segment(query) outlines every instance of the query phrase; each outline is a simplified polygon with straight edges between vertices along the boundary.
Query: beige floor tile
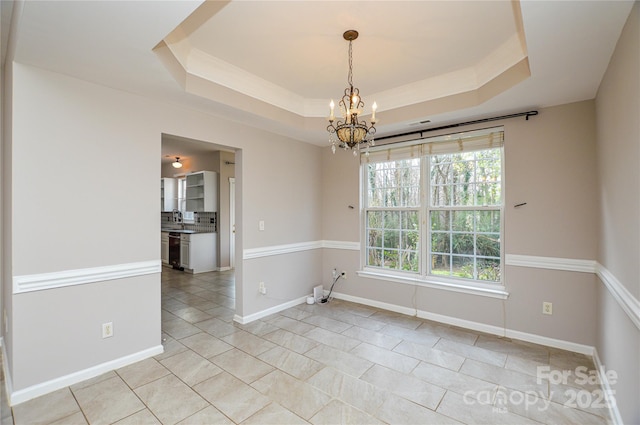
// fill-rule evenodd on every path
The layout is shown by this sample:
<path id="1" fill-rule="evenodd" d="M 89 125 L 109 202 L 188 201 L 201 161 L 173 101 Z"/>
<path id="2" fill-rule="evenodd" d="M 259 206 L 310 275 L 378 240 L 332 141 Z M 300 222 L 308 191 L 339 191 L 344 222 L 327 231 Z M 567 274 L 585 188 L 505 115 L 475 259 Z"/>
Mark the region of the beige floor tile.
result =
<path id="1" fill-rule="evenodd" d="M 370 317 L 376 312 L 381 310 L 376 308 L 341 300 L 332 300 L 329 305 L 333 308 L 332 309 L 340 313 L 345 313 L 352 314 L 364 317 Z"/>
<path id="2" fill-rule="evenodd" d="M 414 330 L 418 328 L 423 322 L 423 320 L 416 317 L 401 314 L 382 310 L 378 310 L 370 316 L 368 316 L 372 319 L 387 323 L 396 326 L 402 327 L 408 329 Z"/>
<path id="3" fill-rule="evenodd" d="M 195 323 L 206 320 L 212 318 L 212 316 L 197 308 L 193 307 L 182 308 L 184 309 L 174 310 L 173 314 L 190 323 Z M 208 302 L 204 302 L 205 306 Z M 204 304 L 201 302 L 197 304 Z"/>
<path id="4" fill-rule="evenodd" d="M 606 392 L 602 389 L 590 390 L 562 384 L 550 384 L 550 394 L 549 399 L 558 404 L 571 407 L 605 418 L 609 417 L 608 407 L 613 401 L 608 397 Z"/>
<path id="5" fill-rule="evenodd" d="M 120 377 L 114 377 L 88 387 L 74 391 L 74 395 L 83 412 L 88 420 L 92 425 L 97 424 L 110 424 L 124 418 L 145 408 L 144 404 L 140 401 L 136 395 Z"/>
<path id="6" fill-rule="evenodd" d="M 475 393 L 486 393 L 495 391 L 497 384 L 486 381 L 464 374 L 424 362 L 422 362 L 412 371 L 412 375 L 437 386 L 462 394 L 472 391 Z"/>
<path id="7" fill-rule="evenodd" d="M 268 321 L 267 322 L 279 328 L 284 329 L 299 335 L 302 335 L 310 331 L 316 327 L 313 325 L 296 320 L 290 318 L 285 316 L 279 315 L 275 315 L 265 320 Z"/>
<path id="8" fill-rule="evenodd" d="M 203 409 L 209 405 L 201 396 L 173 375 L 169 375 L 165 377 L 138 388 L 135 391 L 138 396 L 158 419 L 165 425 L 174 424 L 191 415 Z"/>
<path id="9" fill-rule="evenodd" d="M 515 355 L 543 363 L 549 363 L 549 351 L 547 348 L 537 345 L 495 336 L 483 334 L 479 336 L 475 345 L 478 347 L 487 349 L 492 351 L 509 355 Z"/>
<path id="10" fill-rule="evenodd" d="M 450 417 L 426 408 L 395 395 L 391 394 L 385 401 L 375 414 L 376 417 L 388 423 L 399 424 L 436 424 L 440 425 L 451 424 L 460 424 L 460 422 Z"/>
<path id="11" fill-rule="evenodd" d="M 164 352 L 153 357 L 157 360 L 161 360 L 163 359 L 184 351 L 188 349 L 178 341 L 171 337 L 167 337 L 167 340 L 162 343 L 164 350 Z"/>
<path id="12" fill-rule="evenodd" d="M 340 335 L 363 342 L 365 342 L 388 350 L 392 350 L 403 340 L 399 338 L 356 326 L 353 326 L 345 331 Z"/>
<path id="13" fill-rule="evenodd" d="M 378 332 L 389 335 L 429 347 L 433 347 L 440 339 L 439 337 L 425 331 L 418 331 L 400 326 L 388 325 Z"/>
<path id="14" fill-rule="evenodd" d="M 414 424 L 463 422 L 468 423 L 566 423 L 605 424 L 608 411 L 592 404 L 569 408 L 586 400 L 598 401 L 597 386 L 581 387 L 573 381 L 563 385 L 549 385 L 550 396 L 534 397 L 547 382 L 539 387 L 534 385 L 539 366 L 575 373 L 576 367 L 593 368 L 591 358 L 557 349 L 475 332 L 413 317 L 335 299 L 323 304 L 301 304 L 252 323 L 241 325 L 234 322 L 235 286 L 233 272 L 215 272 L 192 275 L 164 268 L 162 275 L 162 336 L 164 353 L 136 364 L 75 385 L 62 391 L 16 406 L 16 424 L 23 423 L 26 410 L 48 425 L 99 424 L 139 424 L 180 423 L 184 425 L 237 424 L 339 423 L 354 424 L 399 423 Z M 13 425 L 12 410 L 0 407 L 2 425 Z M 517 394 L 533 397 L 534 403 L 528 406 L 518 401 Z M 51 398 L 62 397 L 52 407 Z M 508 399 L 506 404 L 498 404 L 500 397 Z M 126 383 L 137 387 L 134 393 Z M 46 414 L 58 418 L 49 421 Z"/>
<path id="15" fill-rule="evenodd" d="M 340 312 L 337 314 L 335 314 L 335 318 L 340 321 L 373 331 L 379 331 L 384 328 L 388 324 L 381 321 L 373 319 L 369 317 L 360 315 L 355 312 Z"/>
<path id="16" fill-rule="evenodd" d="M 549 364 L 521 357 L 514 355 L 508 355 L 504 368 L 533 376 L 539 376 L 538 368 L 546 367 L 549 368 Z"/>
<path id="17" fill-rule="evenodd" d="M 536 421 L 541 423 L 550 424 L 570 424 L 593 425 L 607 425 L 607 420 L 602 417 L 574 408 L 569 405 L 562 405 L 551 401 L 543 397 L 537 397 L 533 392 L 524 392 L 516 391 L 503 387 L 498 390 L 494 404 L 497 407 L 504 408 L 509 411 Z M 578 400 L 571 400 L 578 405 Z"/>
<path id="18" fill-rule="evenodd" d="M 233 347 L 225 342 L 205 332 L 202 332 L 180 340 L 180 343 L 189 348 L 201 356 L 207 358 L 209 358 L 232 349 Z"/>
<path id="19" fill-rule="evenodd" d="M 215 357 L 210 358 L 211 362 L 232 375 L 246 383 L 249 384 L 271 372 L 274 368 L 266 363 L 238 349 L 232 349 Z"/>
<path id="20" fill-rule="evenodd" d="M 178 423 L 178 425 L 233 425 L 233 422 L 213 406 L 208 406 L 208 407 L 198 412 L 193 415 L 186 418 Z"/>
<path id="21" fill-rule="evenodd" d="M 277 346 L 272 349 L 258 356 L 259 359 L 297 378 L 304 381 L 324 367 L 321 363 L 290 350 Z"/>
<path id="22" fill-rule="evenodd" d="M 279 329 L 275 326 L 261 320 L 257 320 L 247 324 L 236 324 L 236 328 L 237 327 L 245 331 L 257 336 L 262 337 L 267 334 L 275 331 Z"/>
<path id="23" fill-rule="evenodd" d="M 49 425 L 87 425 L 88 423 L 83 413 L 81 412 L 77 412 L 69 416 L 50 423 Z"/>
<path id="24" fill-rule="evenodd" d="M 417 330 L 420 331 L 424 330 L 442 338 L 452 341 L 465 344 L 472 345 L 475 343 L 478 338 L 478 334 L 453 327 L 440 324 L 430 321 L 426 321 L 420 325 Z"/>
<path id="25" fill-rule="evenodd" d="M 263 395 L 258 391 L 228 373 L 224 372 L 213 377 L 194 386 L 194 388 L 197 392 L 225 415 L 231 419 L 236 423 L 240 423 L 254 414 L 272 402 L 269 398 Z"/>
<path id="26" fill-rule="evenodd" d="M 295 320 L 301 321 L 308 317 L 312 316 L 314 313 L 300 309 L 301 308 L 290 308 L 280 312 L 279 314 L 283 316 L 288 317 Z"/>
<path id="27" fill-rule="evenodd" d="M 315 328 L 305 334 L 304 336 L 315 341 L 342 351 L 349 351 L 359 345 L 361 341 L 321 328 Z"/>
<path id="28" fill-rule="evenodd" d="M 71 386 L 70 389 L 74 391 L 87 387 L 106 380 L 112 378 L 117 377 L 116 371 L 111 371 L 106 373 L 105 373 L 95 377 L 78 383 Z"/>
<path id="29" fill-rule="evenodd" d="M 218 319 L 228 323 L 232 322 L 235 315 L 234 309 L 227 308 L 222 306 L 216 305 L 216 307 L 210 309 L 204 310 L 207 313 Z"/>
<path id="30" fill-rule="evenodd" d="M 266 425 L 270 424 L 279 425 L 301 425 L 310 423 L 277 403 L 272 403 L 267 406 L 246 420 L 241 423 L 244 425 Z"/>
<path id="31" fill-rule="evenodd" d="M 192 324 L 180 318 L 176 318 L 174 319 L 162 320 L 162 330 L 169 335 L 175 339 L 180 339 L 200 332 L 200 330 Z"/>
<path id="32" fill-rule="evenodd" d="M 344 352 L 325 345 L 320 344 L 306 353 L 305 355 L 328 366 L 330 366 L 342 372 L 346 373 L 355 377 L 359 377 L 375 363 L 370 361 L 349 353 Z"/>
<path id="33" fill-rule="evenodd" d="M 414 358 L 388 350 L 365 343 L 362 343 L 349 352 L 370 361 L 398 371 L 407 374 L 411 372 L 420 362 L 420 361 Z"/>
<path id="34" fill-rule="evenodd" d="M 507 355 L 502 353 L 483 348 L 455 342 L 444 339 L 440 339 L 433 348 L 444 351 L 460 355 L 470 359 L 476 360 L 500 367 L 505 366 Z"/>
<path id="35" fill-rule="evenodd" d="M 478 402 L 476 398 L 468 397 L 452 392 L 447 392 L 445 395 L 436 412 L 442 414 L 466 424 L 508 424 L 512 425 L 525 424 L 538 424 L 540 423 L 516 414 L 503 409 L 495 408 L 491 405 Z"/>
<path id="36" fill-rule="evenodd" d="M 72 393 L 68 388 L 64 388 L 29 401 L 13 406 L 13 416 L 16 425 L 26 425 L 47 424 L 70 416 L 80 411 L 80 408 L 76 402 Z"/>
<path id="37" fill-rule="evenodd" d="M 192 351 L 187 351 L 161 361 L 161 363 L 180 379 L 188 385 L 192 386 L 222 372 L 222 369 L 216 366 L 206 359 L 197 354 Z"/>
<path id="38" fill-rule="evenodd" d="M 322 370 L 308 380 L 307 382 L 322 391 L 362 411 L 370 413 L 377 411 L 391 393 L 360 379 L 354 377 L 343 373 L 333 368 L 327 367 Z"/>
<path id="39" fill-rule="evenodd" d="M 163 366 L 155 358 L 150 358 L 135 363 L 117 370 L 118 375 L 133 389 L 158 379 L 171 373 L 170 371 Z"/>
<path id="40" fill-rule="evenodd" d="M 352 325 L 327 317 L 319 315 L 313 315 L 303 319 L 303 323 L 304 322 L 326 330 L 337 333 L 340 333 L 352 326 Z"/>
<path id="41" fill-rule="evenodd" d="M 221 338 L 221 340 L 253 356 L 256 356 L 274 347 L 276 345 L 269 341 L 242 330 L 238 330 L 238 331 Z"/>
<path id="42" fill-rule="evenodd" d="M 463 356 L 435 349 L 411 342 L 407 341 L 403 341 L 395 347 L 392 351 L 399 353 L 439 366 L 458 371 L 462 365 L 465 359 Z"/>
<path id="43" fill-rule="evenodd" d="M 366 413 L 340 401 L 334 399 L 309 420 L 309 422 L 315 425 L 335 424 L 356 425 L 366 424 L 371 425 L 382 425 L 384 423 Z"/>
<path id="44" fill-rule="evenodd" d="M 115 423 L 114 425 L 162 425 L 160 421 L 147 409 L 144 409 Z"/>
<path id="45" fill-rule="evenodd" d="M 430 409 L 435 410 L 447 390 L 426 382 L 420 379 L 378 365 L 374 365 L 360 378 L 378 387 L 394 393 L 399 396 L 419 404 Z"/>
<path id="46" fill-rule="evenodd" d="M 253 383 L 252 386 L 263 394 L 305 419 L 308 420 L 330 401 L 331 397 L 325 393 L 310 385 L 292 377 L 278 370 L 274 371 Z"/>
<path id="47" fill-rule="evenodd" d="M 213 336 L 219 338 L 229 335 L 235 332 L 239 331 L 239 329 L 228 323 L 223 321 L 216 318 L 211 319 L 197 323 L 196 326 L 201 330 L 208 333 Z"/>
<path id="48" fill-rule="evenodd" d="M 549 365 L 551 370 L 559 371 L 567 375 L 566 384 L 570 386 L 592 391 L 601 388 L 597 376 L 597 372 L 592 359 L 582 354 L 566 352 L 566 351 L 555 350 L 550 353 Z"/>
<path id="49" fill-rule="evenodd" d="M 473 360 L 467 359 L 460 369 L 461 373 L 468 375 L 512 389 L 517 389 L 526 392 L 533 392 L 548 397 L 548 381 L 543 380 L 538 384 L 538 378 L 515 371 Z"/>
<path id="50" fill-rule="evenodd" d="M 279 329 L 264 336 L 264 338 L 284 348 L 286 348 L 301 354 L 305 353 L 318 345 L 318 343 L 305 337 L 299 335 L 282 329 Z"/>

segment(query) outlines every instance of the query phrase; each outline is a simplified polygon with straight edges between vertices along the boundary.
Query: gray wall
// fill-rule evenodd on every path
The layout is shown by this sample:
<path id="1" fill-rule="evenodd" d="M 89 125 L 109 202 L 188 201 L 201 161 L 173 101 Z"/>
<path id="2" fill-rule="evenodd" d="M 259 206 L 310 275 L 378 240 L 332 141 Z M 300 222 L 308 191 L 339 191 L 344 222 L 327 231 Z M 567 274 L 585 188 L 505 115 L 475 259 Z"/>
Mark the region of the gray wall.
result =
<path id="1" fill-rule="evenodd" d="M 594 101 L 588 101 L 561 106 L 541 109 L 537 117 L 506 120 L 494 123 L 505 127 L 505 253 L 510 254 L 592 260 L 596 257 L 597 242 L 594 230 L 597 223 L 597 203 L 593 193 L 595 182 L 595 154 Z M 350 277 L 336 286 L 336 290 L 346 294 L 476 322 L 587 345 L 595 344 L 595 319 L 592 310 L 584 306 L 594 306 L 596 294 L 594 274 L 507 266 L 504 271 L 505 285 L 511 296 L 504 303 L 506 318 L 503 314 L 503 300 L 421 287 L 416 289 L 409 285 L 355 276 L 360 264 L 358 251 L 326 249 L 323 268 L 323 284 L 330 285 L 330 270 L 335 267 L 349 271 Z M 323 158 L 323 167 L 325 171 L 323 193 L 324 239 L 357 242 L 360 234 L 358 209 L 349 209 L 348 205 L 359 206 L 359 162 L 350 155 L 340 151 L 333 155 L 326 149 Z M 554 314 L 548 317 L 541 314 L 543 301 L 553 302 Z M 512 205 L 527 201 L 527 206 L 516 209 Z"/>
<path id="2" fill-rule="evenodd" d="M 598 92 L 596 104 L 597 132 L 598 184 L 594 189 L 600 201 L 601 218 L 598 226 L 599 244 L 598 261 L 611 273 L 636 301 L 640 298 L 640 166 L 640 6 L 636 2 L 625 26 Z M 609 369 L 618 372 L 618 382 L 611 387 L 616 393 L 618 405 L 624 422 L 630 424 L 640 423 L 640 332 L 600 280 L 598 284 L 597 323 L 597 349 L 602 362 Z"/>
<path id="3" fill-rule="evenodd" d="M 236 238 L 237 253 L 246 248 L 320 239 L 320 148 L 184 109 L 25 65 L 14 65 L 13 132 L 5 141 L 11 164 L 18 164 L 5 179 L 7 202 L 3 211 L 14 211 L 13 216 L 5 216 L 5 236 L 9 245 L 4 254 L 10 276 L 32 275 L 161 259 L 158 225 L 161 134 L 168 133 L 237 149 L 238 226 L 247 226 Z M 21 390 L 43 382 L 148 349 L 160 344 L 160 274 L 150 275 L 12 295 L 10 285 L 4 285 L 8 295 L 4 300 L 10 329 L 5 338 L 14 390 Z M 238 315 L 250 314 L 310 292 L 314 281 L 305 282 L 308 275 L 315 275 L 322 254 L 317 250 L 287 261 L 274 257 L 273 266 L 264 267 L 264 261 L 248 261 L 237 269 Z M 113 320 L 115 337 L 103 340 L 100 335 L 101 323 Z M 267 282 L 271 296 L 256 298 L 258 280 Z M 258 231 L 258 220 L 266 220 L 266 230 Z M 243 290 L 243 276 L 249 276 L 248 290 Z M 51 355 L 43 364 L 42 353 Z"/>

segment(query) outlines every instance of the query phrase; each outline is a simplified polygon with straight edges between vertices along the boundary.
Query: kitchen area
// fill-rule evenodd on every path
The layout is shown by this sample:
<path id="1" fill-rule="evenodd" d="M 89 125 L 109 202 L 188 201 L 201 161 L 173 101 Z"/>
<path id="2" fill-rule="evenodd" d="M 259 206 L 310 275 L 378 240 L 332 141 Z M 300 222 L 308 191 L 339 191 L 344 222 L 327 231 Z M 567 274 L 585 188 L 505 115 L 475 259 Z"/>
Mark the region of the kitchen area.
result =
<path id="1" fill-rule="evenodd" d="M 233 266 L 235 227 L 233 215 L 234 206 L 235 168 L 235 152 L 223 150 L 213 144 L 162 134 L 162 154 L 160 188 L 161 208 L 160 230 L 161 234 L 161 257 L 163 266 L 193 274 L 217 271 L 231 270 Z"/>

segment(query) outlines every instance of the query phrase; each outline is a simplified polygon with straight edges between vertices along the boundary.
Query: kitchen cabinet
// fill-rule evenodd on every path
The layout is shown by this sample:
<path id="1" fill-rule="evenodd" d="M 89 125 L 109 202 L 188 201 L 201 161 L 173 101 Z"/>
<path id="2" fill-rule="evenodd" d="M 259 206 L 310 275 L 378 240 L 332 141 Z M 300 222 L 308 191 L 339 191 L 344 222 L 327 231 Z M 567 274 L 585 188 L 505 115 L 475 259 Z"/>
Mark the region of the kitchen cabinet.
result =
<path id="1" fill-rule="evenodd" d="M 190 256 L 190 235 L 181 235 L 180 240 L 180 266 L 184 268 L 185 270 L 192 269 L 191 265 Z"/>
<path id="2" fill-rule="evenodd" d="M 191 173 L 186 175 L 186 210 L 198 212 L 217 212 L 217 190 L 218 180 L 216 172 L 208 171 L 202 171 Z"/>
<path id="3" fill-rule="evenodd" d="M 178 208 L 178 179 L 172 178 L 161 178 L 161 211 L 166 212 L 170 212 Z"/>
<path id="4" fill-rule="evenodd" d="M 181 235 L 180 247 L 181 251 L 181 265 L 187 272 L 198 273 L 213 271 L 217 270 L 217 265 L 215 243 L 215 233 L 194 233 L 192 234 L 185 234 Z"/>
<path id="5" fill-rule="evenodd" d="M 161 254 L 162 264 L 168 265 L 169 263 L 169 232 L 161 232 Z"/>

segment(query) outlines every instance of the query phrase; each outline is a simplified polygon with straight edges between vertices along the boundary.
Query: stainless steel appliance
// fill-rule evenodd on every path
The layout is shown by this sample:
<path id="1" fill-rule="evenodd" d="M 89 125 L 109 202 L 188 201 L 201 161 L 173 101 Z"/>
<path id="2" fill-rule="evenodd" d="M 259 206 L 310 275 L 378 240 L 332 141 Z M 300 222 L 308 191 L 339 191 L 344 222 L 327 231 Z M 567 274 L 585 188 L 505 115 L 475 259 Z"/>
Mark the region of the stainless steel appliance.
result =
<path id="1" fill-rule="evenodd" d="M 171 264 L 174 269 L 182 269 L 181 265 L 180 252 L 180 233 L 174 232 L 170 232 L 168 237 L 169 239 L 169 264 Z"/>

